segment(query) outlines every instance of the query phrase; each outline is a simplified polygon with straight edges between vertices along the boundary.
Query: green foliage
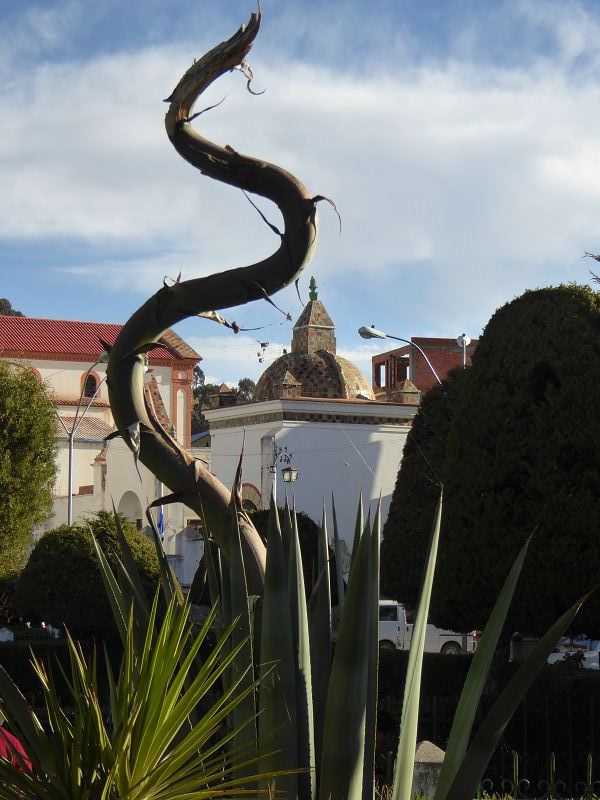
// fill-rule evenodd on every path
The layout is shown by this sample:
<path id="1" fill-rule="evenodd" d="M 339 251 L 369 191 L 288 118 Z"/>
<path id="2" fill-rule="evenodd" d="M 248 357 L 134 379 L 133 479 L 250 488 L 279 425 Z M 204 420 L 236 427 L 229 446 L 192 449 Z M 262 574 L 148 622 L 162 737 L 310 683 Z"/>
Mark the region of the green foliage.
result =
<path id="1" fill-rule="evenodd" d="M 249 377 L 239 379 L 237 387 L 234 387 L 234 392 L 239 403 L 247 403 L 252 401 L 254 393 L 257 384 Z"/>
<path id="2" fill-rule="evenodd" d="M 600 552 L 600 427 L 597 423 L 600 394 L 600 300 L 598 294 L 585 287 L 570 285 L 527 292 L 498 310 L 489 321 L 475 353 L 471 369 L 456 371 L 443 385 L 426 394 L 407 445 L 384 532 L 382 551 L 383 592 L 411 606 L 415 606 L 429 535 L 437 475 L 445 484 L 446 510 L 431 611 L 434 624 L 461 630 L 481 628 L 489 615 L 504 576 L 528 536 L 538 528 L 507 620 L 511 629 L 538 635 L 596 581 Z M 590 635 L 600 635 L 600 598 L 594 596 L 578 616 L 578 629 Z"/>
<path id="3" fill-rule="evenodd" d="M 421 680 L 430 601 L 438 551 L 441 522 L 443 494 L 440 492 L 423 581 L 423 588 L 420 596 L 410 645 L 397 756 L 394 774 L 394 800 L 409 800 L 413 781 L 414 763 L 414 755 L 417 744 L 417 733 L 420 702 Z"/>
<path id="4" fill-rule="evenodd" d="M 24 316 L 21 312 L 13 308 L 11 302 L 6 298 L 0 298 L 0 315 L 7 316 Z"/>
<path id="5" fill-rule="evenodd" d="M 43 619 L 55 626 L 65 625 L 72 632 L 82 635 L 114 633 L 115 625 L 102 580 L 92 540 L 92 531 L 109 562 L 114 565 L 117 557 L 122 558 L 114 516 L 106 511 L 101 511 L 89 520 L 89 525 L 61 526 L 45 534 L 36 545 L 18 581 L 13 603 L 22 613 Z M 147 595 L 152 598 L 159 580 L 159 567 L 153 544 L 120 514 L 119 519 Z"/>
<path id="6" fill-rule="evenodd" d="M 46 519 L 52 508 L 52 493 L 56 472 L 55 457 L 57 451 L 54 406 L 50 391 L 27 369 L 17 368 L 0 361 L 0 578 L 7 578 L 19 571 L 25 562 L 31 541 L 33 527 Z"/>
<path id="7" fill-rule="evenodd" d="M 305 588 L 308 597 L 310 596 L 314 577 L 317 573 L 318 549 L 318 537 L 320 528 L 312 518 L 304 512 L 298 511 L 296 515 L 302 560 Z M 251 520 L 263 541 L 267 541 L 270 510 L 265 510 L 248 511 Z M 332 601 L 332 605 L 338 605 L 338 586 L 336 572 L 336 559 L 332 549 L 329 548 L 329 566 Z M 283 514 L 284 510 L 280 508 L 278 513 Z"/>
<path id="8" fill-rule="evenodd" d="M 18 798 L 68 800 L 100 797 L 104 800 L 182 800 L 193 797 L 197 800 L 218 796 L 239 796 L 240 779 L 232 756 L 223 751 L 229 735 L 223 722 L 227 711 L 243 699 L 244 692 L 239 690 L 215 698 L 210 694 L 236 652 L 220 659 L 227 634 L 219 641 L 199 673 L 189 680 L 194 661 L 214 619 L 214 611 L 196 635 L 188 621 L 189 608 L 178 603 L 175 597 L 167 608 L 162 623 L 158 625 L 156 600 L 150 612 L 146 637 L 141 647 L 137 647 L 132 614 L 129 618 L 124 657 L 117 678 L 109 667 L 110 702 L 108 722 L 102 712 L 98 688 L 96 663 L 87 661 L 80 647 L 68 640 L 70 658 L 68 715 L 62 704 L 50 671 L 33 657 L 49 725 L 44 732 L 36 715 L 4 669 L 0 666 L 0 707 L 29 754 L 34 774 L 20 771 L 5 760 L 0 762 L 0 800 Z M 202 702 L 206 711 L 195 725 L 189 726 L 190 713 Z"/>
<path id="9" fill-rule="evenodd" d="M 206 376 L 198 364 L 194 369 L 192 383 L 193 402 L 192 411 L 192 434 L 200 433 L 209 429 L 209 425 L 204 416 L 203 411 L 210 408 L 211 397 L 219 392 L 219 385 L 204 382 Z M 247 403 L 252 401 L 256 384 L 251 378 L 242 378 L 232 390 L 236 398 L 236 402 Z"/>
<path id="10" fill-rule="evenodd" d="M 193 398 L 191 430 L 192 434 L 200 433 L 209 429 L 208 423 L 203 415 L 202 411 L 210 407 L 210 400 L 211 396 L 217 393 L 219 387 L 214 384 L 207 384 L 205 381 L 205 375 L 198 364 L 193 370 L 192 387 Z"/>
<path id="11" fill-rule="evenodd" d="M 451 418 L 466 372 L 461 369 L 454 370 L 442 384 L 431 389 L 424 396 L 403 451 L 402 460 L 387 519 L 383 529 L 381 576 L 383 596 L 400 599 L 408 608 L 415 608 L 419 595 L 435 507 L 439 493 L 441 467 Z M 433 591 L 434 605 L 437 583 Z"/>
<path id="12" fill-rule="evenodd" d="M 354 800 L 374 794 L 374 750 L 378 667 L 377 624 L 378 614 L 379 512 L 357 540 L 333 663 L 321 659 L 317 669 L 331 669 L 325 714 L 322 759 L 316 757 L 310 714 L 305 713 L 314 703 L 306 676 L 316 675 L 312 656 L 321 645 L 310 639 L 297 527 L 286 507 L 281 530 L 274 505 L 271 510 L 264 596 L 257 602 L 246 593 L 240 535 L 230 535 L 229 563 L 208 543 L 207 576 L 212 593 L 223 599 L 220 613 L 215 606 L 202 630 L 212 628 L 221 642 L 207 660 L 198 661 L 199 646 L 190 642 L 189 604 L 175 588 L 157 531 L 153 529 L 169 623 L 156 635 L 156 605 L 150 610 L 141 590 L 141 579 L 129 546 L 115 520 L 123 556 L 112 568 L 97 540 L 93 540 L 106 589 L 126 653 L 119 685 L 110 684 L 112 724 L 118 733 L 134 708 L 138 711 L 117 742 L 133 737 L 126 766 L 119 751 L 113 764 L 106 732 L 98 725 L 99 713 L 80 714 L 79 695 L 84 695 L 87 704 L 97 705 L 95 669 L 86 669 L 75 647 L 70 650 L 79 672 L 73 671 L 74 730 L 42 668 L 38 667 L 48 711 L 56 737 L 49 754 L 38 725 L 6 673 L 0 669 L 0 694 L 39 771 L 46 776 L 54 753 L 77 779 L 77 792 L 87 778 L 86 765 L 103 756 L 102 765 L 92 773 L 93 781 L 105 781 L 104 767 L 112 763 L 105 777 L 125 793 L 139 789 L 134 778 L 144 776 L 146 796 L 151 799 L 157 774 L 169 798 L 187 797 L 184 791 L 199 791 L 189 779 L 183 786 L 177 772 L 183 762 L 176 757 L 160 762 L 178 733 L 170 715 L 178 702 L 176 720 L 189 724 L 188 739 L 199 744 L 220 733 L 216 727 L 205 730 L 206 706 L 217 703 L 219 721 L 227 719 L 228 732 L 211 752 L 216 761 L 202 760 L 201 765 L 222 764 L 228 756 L 236 786 L 271 789 L 271 778 L 277 775 L 280 787 L 302 800 L 314 800 L 318 789 L 313 781 L 301 781 L 298 772 L 308 770 L 315 773 L 321 800 Z M 438 800 L 457 800 L 474 796 L 488 762 L 506 725 L 554 646 L 571 623 L 581 602 L 575 604 L 551 627 L 511 679 L 482 722 L 468 751 L 464 751 L 498 637 L 525 556 L 525 547 L 514 564 L 472 660 L 447 750 L 456 753 Z M 425 635 L 441 520 L 440 498 L 409 655 L 392 800 L 408 800 L 412 780 Z M 217 692 L 207 693 L 201 710 L 183 694 L 199 687 L 209 663 L 222 683 L 210 682 Z M 79 766 L 82 748 L 70 746 L 76 728 L 85 740 L 84 767 Z M 237 492 L 233 492 L 230 509 L 233 528 L 238 524 Z M 164 704 L 160 681 L 153 683 L 156 670 L 164 677 L 169 688 Z M 257 755 L 261 776 L 247 772 Z M 130 682 L 142 676 L 141 696 Z M 168 632 L 173 637 L 167 654 L 162 651 Z M 318 539 L 327 543 L 325 519 Z M 144 700 L 153 694 L 151 708 L 144 709 Z M 216 770 L 204 779 L 207 784 L 217 777 Z M 250 677 L 259 670 L 261 679 L 254 683 Z M 257 610 L 263 609 L 257 635 Z M 198 748 L 183 748 L 188 757 Z M 17 777 L 13 770 L 1 776 Z M 240 702 L 229 702 L 237 694 Z"/>

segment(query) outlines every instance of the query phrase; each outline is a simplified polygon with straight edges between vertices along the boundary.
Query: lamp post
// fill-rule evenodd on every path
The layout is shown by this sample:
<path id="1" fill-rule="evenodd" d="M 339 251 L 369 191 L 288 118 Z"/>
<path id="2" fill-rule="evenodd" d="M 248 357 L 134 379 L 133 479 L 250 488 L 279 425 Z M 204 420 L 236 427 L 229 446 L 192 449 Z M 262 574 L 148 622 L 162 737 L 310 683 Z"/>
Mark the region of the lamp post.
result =
<path id="1" fill-rule="evenodd" d="M 420 346 L 414 342 L 406 339 L 388 334 L 381 331 L 372 326 L 368 327 L 364 326 L 358 329 L 358 333 L 362 338 L 367 339 L 375 338 L 378 339 L 391 339 L 403 342 L 415 348 L 420 352 L 438 383 L 441 384 L 441 380 L 426 354 Z M 412 375 L 410 377 L 412 380 Z"/>
<path id="2" fill-rule="evenodd" d="M 463 353 L 463 368 L 466 368 L 466 351 L 468 346 L 471 342 L 471 339 L 463 332 L 456 340 L 457 344 L 462 347 Z"/>
<path id="3" fill-rule="evenodd" d="M 280 447 L 274 444 L 273 456 L 273 460 L 269 468 L 269 470 L 273 476 L 272 492 L 273 500 L 276 506 L 276 491 L 277 481 L 276 476 L 278 463 L 283 463 L 286 465 L 282 470 L 282 477 L 285 483 L 294 483 L 297 479 L 299 475 L 299 470 L 292 465 L 292 454 L 288 452 L 287 447 Z"/>
<path id="4" fill-rule="evenodd" d="M 67 507 L 68 521 L 68 525 L 72 526 L 73 468 L 73 454 L 75 436 L 87 412 L 91 406 L 99 391 L 101 386 L 106 380 L 106 375 L 97 383 L 96 390 L 80 415 L 84 398 L 85 389 L 87 379 L 94 367 L 101 363 L 107 363 L 109 354 L 104 351 L 96 362 L 90 366 L 84 376 L 82 388 L 72 425 L 69 430 L 65 424 L 61 417 L 57 413 L 57 417 L 64 430 L 67 435 L 68 445 L 68 503 Z"/>

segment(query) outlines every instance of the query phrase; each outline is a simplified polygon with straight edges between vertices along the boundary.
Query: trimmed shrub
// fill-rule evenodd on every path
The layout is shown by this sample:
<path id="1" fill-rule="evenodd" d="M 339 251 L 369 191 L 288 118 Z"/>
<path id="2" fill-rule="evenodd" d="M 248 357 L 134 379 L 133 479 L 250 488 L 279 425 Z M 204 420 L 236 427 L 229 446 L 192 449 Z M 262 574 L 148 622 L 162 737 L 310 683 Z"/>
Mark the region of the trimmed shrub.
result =
<path id="1" fill-rule="evenodd" d="M 92 540 L 91 530 L 112 565 L 120 554 L 114 515 L 103 510 L 89 520 L 89 527 L 63 525 L 45 534 L 36 545 L 18 581 L 13 603 L 22 615 L 47 621 L 56 627 L 66 626 L 73 635 L 82 636 L 115 632 L 115 625 L 97 562 Z M 133 527 L 124 516 L 118 516 L 139 570 L 148 598 L 152 599 L 159 581 L 159 566 L 153 544 Z"/>
<path id="2" fill-rule="evenodd" d="M 313 582 L 317 574 L 318 536 L 320 528 L 309 515 L 298 510 L 296 513 L 306 592 L 307 598 L 311 596 Z M 259 510 L 249 512 L 250 518 L 256 529 L 266 544 L 268 533 L 269 510 Z M 332 548 L 329 547 L 329 564 L 332 605 L 338 605 L 338 599 L 335 556 Z M 280 508 L 280 519 L 283 525 L 283 517 L 284 509 Z M 332 527 L 328 532 L 330 539 L 333 535 Z"/>
<path id="3" fill-rule="evenodd" d="M 472 367 L 455 375 L 424 398 L 402 463 L 384 532 L 381 563 L 384 592 L 413 608 L 416 604 L 437 491 L 428 460 L 445 485 L 444 514 L 430 619 L 439 626 L 459 630 L 482 628 L 517 552 L 531 533 L 535 533 L 509 616 L 509 629 L 536 635 L 542 632 L 585 592 L 597 584 L 600 559 L 600 435 L 600 295 L 586 287 L 571 285 L 530 291 L 499 309 L 489 321 L 474 355 Z M 594 594 L 576 618 L 576 629 L 596 638 L 600 637 L 600 595 Z"/>
<path id="4" fill-rule="evenodd" d="M 311 597 L 313 579 L 316 575 L 317 546 L 319 527 L 306 513 L 299 511 L 296 512 L 305 583 L 305 589 L 307 598 Z M 191 585 L 189 595 L 191 602 L 203 605 L 210 606 L 210 601 L 208 588 L 204 581 L 203 558 Z M 269 510 L 260 509 L 247 512 L 258 533 L 266 544 L 268 534 Z M 332 601 L 333 606 L 338 605 L 338 599 L 335 556 L 330 546 L 329 551 L 330 580 Z M 280 520 L 283 520 L 284 509 L 279 507 Z"/>

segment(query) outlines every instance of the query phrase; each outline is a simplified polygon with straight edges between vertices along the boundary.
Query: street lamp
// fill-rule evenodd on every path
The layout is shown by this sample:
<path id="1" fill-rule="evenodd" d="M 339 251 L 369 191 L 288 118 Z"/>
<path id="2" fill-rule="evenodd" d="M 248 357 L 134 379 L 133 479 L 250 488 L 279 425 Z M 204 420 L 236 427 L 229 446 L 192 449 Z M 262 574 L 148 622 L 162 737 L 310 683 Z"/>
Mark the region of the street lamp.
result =
<path id="1" fill-rule="evenodd" d="M 426 354 L 420 346 L 413 341 L 385 333 L 377 329 L 373 326 L 368 327 L 364 326 L 358 329 L 358 333 L 362 338 L 367 339 L 375 338 L 378 339 L 391 339 L 403 342 L 413 347 L 419 351 L 425 360 L 438 383 L 441 384 L 441 380 Z"/>
<path id="2" fill-rule="evenodd" d="M 471 342 L 471 339 L 463 332 L 456 340 L 457 344 L 463 349 L 463 368 L 466 368 L 466 351 L 468 346 Z"/>
<path id="3" fill-rule="evenodd" d="M 80 416 L 84 397 L 86 382 L 93 368 L 99 364 L 108 362 L 108 353 L 104 350 L 97 361 L 89 367 L 84 377 L 82 384 L 82 388 L 74 419 L 70 429 L 65 424 L 59 414 L 56 415 L 67 436 L 68 444 L 68 503 L 67 507 L 68 519 L 68 525 L 72 526 L 73 468 L 73 445 L 76 434 L 87 412 L 91 406 L 99 391 L 101 386 L 106 380 L 106 374 L 97 384 L 96 389 Z"/>
<path id="4" fill-rule="evenodd" d="M 269 470 L 273 476 L 272 493 L 274 503 L 276 504 L 276 487 L 277 483 L 276 476 L 278 463 L 282 463 L 286 465 L 282 470 L 282 477 L 285 483 L 292 483 L 296 481 L 299 475 L 299 470 L 292 465 L 292 454 L 287 451 L 287 446 L 283 447 L 278 446 L 273 443 L 273 460 L 269 467 Z"/>
<path id="5" fill-rule="evenodd" d="M 299 471 L 296 467 L 289 466 L 281 470 L 283 481 L 286 483 L 294 483 L 297 479 L 299 475 Z"/>

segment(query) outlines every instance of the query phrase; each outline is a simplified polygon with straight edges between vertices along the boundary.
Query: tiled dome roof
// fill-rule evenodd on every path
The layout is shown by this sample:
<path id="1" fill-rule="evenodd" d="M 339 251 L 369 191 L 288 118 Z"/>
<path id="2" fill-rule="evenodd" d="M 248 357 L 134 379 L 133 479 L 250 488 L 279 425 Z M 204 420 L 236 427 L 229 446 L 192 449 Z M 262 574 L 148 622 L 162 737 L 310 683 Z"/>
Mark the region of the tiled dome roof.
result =
<path id="1" fill-rule="evenodd" d="M 348 360 L 337 355 L 334 326 L 332 320 L 316 294 L 316 288 L 311 281 L 311 299 L 295 324 L 292 345 L 292 352 L 286 353 L 271 364 L 259 379 L 253 396 L 254 402 L 283 398 L 304 397 L 344 399 L 375 399 L 371 387 L 358 367 Z"/>

